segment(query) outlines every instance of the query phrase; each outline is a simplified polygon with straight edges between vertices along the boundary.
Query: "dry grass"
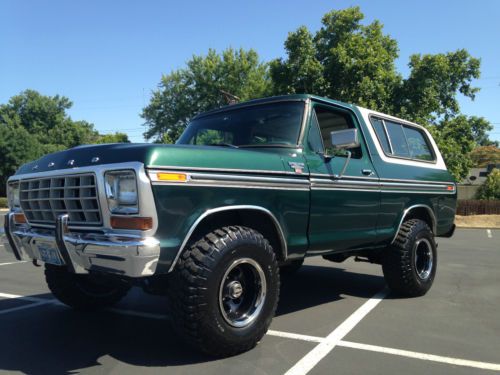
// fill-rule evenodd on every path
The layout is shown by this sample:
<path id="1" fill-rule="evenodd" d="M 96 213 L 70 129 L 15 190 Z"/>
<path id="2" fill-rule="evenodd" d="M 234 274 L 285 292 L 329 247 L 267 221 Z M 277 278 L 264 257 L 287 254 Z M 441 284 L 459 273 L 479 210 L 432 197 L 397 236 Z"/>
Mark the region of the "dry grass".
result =
<path id="1" fill-rule="evenodd" d="M 455 223 L 458 228 L 500 228 L 500 215 L 478 215 L 464 216 L 456 215 L 455 219 Z"/>

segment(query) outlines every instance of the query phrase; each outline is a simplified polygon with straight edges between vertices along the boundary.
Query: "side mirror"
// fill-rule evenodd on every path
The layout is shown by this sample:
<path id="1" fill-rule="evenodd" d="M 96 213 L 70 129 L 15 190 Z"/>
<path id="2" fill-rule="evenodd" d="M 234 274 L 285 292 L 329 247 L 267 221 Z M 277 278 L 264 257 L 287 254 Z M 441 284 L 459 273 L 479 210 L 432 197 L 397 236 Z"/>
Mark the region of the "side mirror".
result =
<path id="1" fill-rule="evenodd" d="M 356 128 L 351 128 L 349 129 L 340 130 L 336 131 L 333 131 L 330 133 L 332 145 L 334 148 L 347 150 L 348 149 L 355 148 L 359 146 L 358 133 Z"/>

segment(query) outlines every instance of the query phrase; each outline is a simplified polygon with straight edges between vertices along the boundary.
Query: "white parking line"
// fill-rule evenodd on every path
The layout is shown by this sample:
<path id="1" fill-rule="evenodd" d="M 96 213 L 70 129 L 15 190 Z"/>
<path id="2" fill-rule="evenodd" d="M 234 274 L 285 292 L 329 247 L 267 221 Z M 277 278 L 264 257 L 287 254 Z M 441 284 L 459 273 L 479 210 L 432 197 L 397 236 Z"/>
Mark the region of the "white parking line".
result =
<path id="1" fill-rule="evenodd" d="M 305 375 L 317 365 L 356 325 L 374 308 L 387 296 L 388 292 L 387 290 L 382 290 L 376 294 L 359 308 L 332 332 L 320 343 L 307 354 L 285 373 L 285 375 Z"/>
<path id="2" fill-rule="evenodd" d="M 486 230 L 488 238 L 492 238 L 492 233 L 490 229 L 488 229 Z"/>
<path id="3" fill-rule="evenodd" d="M 491 363 L 468 360 L 423 353 L 378 346 L 358 343 L 341 340 L 337 345 L 339 346 L 370 351 L 389 354 L 406 357 L 442 363 L 453 365 L 476 368 L 490 370 L 500 371 L 500 364 Z"/>
<path id="4" fill-rule="evenodd" d="M 381 353 L 459 366 L 489 370 L 500 371 L 500 364 L 476 361 L 398 349 L 380 346 L 359 343 L 341 340 L 387 295 L 386 290 L 378 293 L 363 305 L 328 336 L 324 338 L 320 337 L 273 330 L 268 330 L 267 335 L 309 342 L 320 343 L 304 357 L 293 367 L 285 374 L 305 374 L 309 371 L 336 346 Z M 32 308 L 50 304 L 59 305 L 64 305 L 56 299 L 48 299 L 18 295 L 4 293 L 0 293 L 0 298 L 13 299 L 18 299 L 33 302 L 29 304 L 8 309 L 0 310 L 0 315 L 20 310 Z M 167 320 L 171 318 L 166 315 L 116 308 L 110 308 L 105 310 L 107 311 L 123 315 L 140 317 L 150 319 Z M 303 360 L 308 358 L 307 363 Z"/>
<path id="5" fill-rule="evenodd" d="M 16 264 L 25 263 L 29 261 L 16 261 L 14 262 L 0 263 L 0 267 L 1 266 Z"/>
<path id="6" fill-rule="evenodd" d="M 5 293 L 0 293 L 0 298 L 13 299 L 18 299 L 26 301 L 34 302 L 49 301 L 56 302 L 56 300 L 52 299 L 45 299 L 41 298 L 33 297 L 18 295 L 11 294 Z"/>
<path id="7" fill-rule="evenodd" d="M 311 342 L 315 342 L 320 343 L 322 342 L 326 339 L 322 337 L 311 336 L 293 333 L 278 331 L 272 330 L 268 330 L 266 334 L 272 336 L 273 336 L 292 339 L 306 341 Z"/>
<path id="8" fill-rule="evenodd" d="M 0 310 L 0 315 L 10 313 L 12 312 L 35 307 L 52 303 L 52 301 L 48 300 L 47 301 L 43 301 L 35 302 L 29 304 L 16 307 L 2 310 Z"/>

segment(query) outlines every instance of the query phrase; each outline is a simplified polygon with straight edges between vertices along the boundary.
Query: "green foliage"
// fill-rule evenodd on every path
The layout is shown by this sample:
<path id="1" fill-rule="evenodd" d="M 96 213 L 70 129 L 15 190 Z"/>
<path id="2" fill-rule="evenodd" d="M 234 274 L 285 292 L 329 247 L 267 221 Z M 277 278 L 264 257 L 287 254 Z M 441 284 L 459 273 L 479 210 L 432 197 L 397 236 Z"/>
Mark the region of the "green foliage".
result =
<path id="1" fill-rule="evenodd" d="M 366 25 L 362 23 L 364 16 L 359 7 L 351 7 L 343 10 L 334 10 L 324 15 L 321 28 L 314 34 L 303 25 L 289 34 L 284 44 L 286 57 L 273 60 L 267 65 L 259 62 L 256 52 L 228 49 L 219 55 L 211 49 L 206 56 L 194 56 L 184 69 L 177 70 L 162 78 L 159 89 L 154 92 L 150 103 L 143 111 L 142 115 L 148 127 L 145 137 L 160 142 L 172 143 L 177 139 L 194 114 L 226 104 L 219 90 L 224 90 L 236 95 L 243 100 L 265 96 L 271 91 L 275 95 L 298 93 L 311 93 L 359 105 L 405 118 L 429 127 L 434 134 L 450 170 L 458 180 L 465 176 L 472 163 L 469 153 L 475 146 L 495 144 L 488 139 L 487 132 L 493 128 L 485 118 L 461 116 L 457 97 L 459 93 L 473 100 L 478 89 L 471 84 L 480 75 L 480 60 L 473 57 L 464 49 L 446 53 L 420 55 L 416 53 L 409 58 L 409 76 L 405 78 L 396 70 L 395 61 L 398 57 L 398 42 L 383 32 L 383 25 L 376 20 Z"/>
<path id="2" fill-rule="evenodd" d="M 94 143 L 99 144 L 120 143 L 130 143 L 130 141 L 127 134 L 119 132 L 116 132 L 112 134 L 99 135 L 99 136 Z"/>
<path id="3" fill-rule="evenodd" d="M 54 96 L 45 96 L 33 90 L 27 90 L 22 93 L 11 98 L 7 104 L 0 105 L 0 124 L 9 126 L 15 128 L 22 128 L 34 136 L 40 145 L 40 150 L 41 154 L 52 152 L 86 143 L 92 143 L 98 137 L 98 133 L 93 129 L 93 125 L 85 121 L 74 121 L 68 116 L 66 112 L 72 105 L 71 101 L 67 98 L 58 95 Z"/>
<path id="4" fill-rule="evenodd" d="M 470 152 L 475 148 L 474 134 L 470 126 L 468 117 L 464 115 L 460 115 L 454 118 L 442 121 L 438 124 L 429 126 L 431 132 L 436 142 L 449 170 L 458 182 L 468 176 L 468 172 L 473 165 L 472 161 L 470 157 Z"/>
<path id="5" fill-rule="evenodd" d="M 395 111 L 409 119 L 424 124 L 435 121 L 442 117 L 449 118 L 457 115 L 460 111 L 458 101 L 456 97 L 458 92 L 467 97 L 474 99 L 475 95 L 480 89 L 471 86 L 471 81 L 480 77 L 480 60 L 472 57 L 466 50 L 462 49 L 454 52 L 444 53 L 433 55 L 423 55 L 415 54 L 410 57 L 409 66 L 411 70 L 409 76 L 395 92 Z"/>
<path id="6" fill-rule="evenodd" d="M 14 174 L 18 167 L 28 161 L 39 157 L 42 153 L 42 147 L 34 135 L 29 133 L 24 127 L 17 127 L 0 123 L 0 195 L 5 195 L 6 191 L 6 183 L 7 179 L 10 175 Z"/>
<path id="7" fill-rule="evenodd" d="M 8 201 L 6 197 L 0 197 L 0 208 L 8 208 Z"/>
<path id="8" fill-rule="evenodd" d="M 495 200 L 500 200 L 500 169 L 494 168 L 489 174 L 485 182 L 478 191 L 477 196 L 478 199 Z"/>
<path id="9" fill-rule="evenodd" d="M 493 146 L 481 146 L 476 148 L 471 152 L 470 156 L 475 167 L 485 167 L 490 164 L 500 164 L 500 148 Z"/>
<path id="10" fill-rule="evenodd" d="M 60 96 L 45 96 L 33 90 L 27 90 L 18 95 L 11 97 L 7 104 L 0 104 L 0 195 L 5 194 L 5 186 L 7 178 L 15 172 L 17 168 L 26 162 L 33 160 L 45 154 L 62 150 L 82 144 L 117 142 L 129 142 L 127 137 L 123 132 L 110 135 L 100 135 L 94 128 L 92 124 L 85 121 L 73 121 L 66 112 L 73 105 L 68 98 Z"/>
<path id="11" fill-rule="evenodd" d="M 308 93 L 325 94 L 327 86 L 324 76 L 324 71 L 323 67 L 316 57 L 316 48 L 314 44 L 313 37 L 306 27 L 302 26 L 295 32 L 289 33 L 288 38 L 285 43 L 285 48 L 288 54 L 288 60 L 276 59 L 270 63 L 270 73 L 274 83 L 274 90 L 276 94 L 289 93 Z"/>
<path id="12" fill-rule="evenodd" d="M 277 59 L 272 62 L 270 71 L 276 94 L 301 93 L 317 94 L 383 111 L 391 111 L 393 91 L 400 85 L 401 77 L 396 71 L 394 62 L 398 55 L 397 41 L 382 33 L 382 24 L 377 21 L 365 26 L 360 23 L 364 17 L 359 7 L 352 7 L 348 9 L 328 12 L 322 19 L 322 27 L 314 36 L 303 26 L 289 35 L 285 43 L 287 60 Z"/>
<path id="13" fill-rule="evenodd" d="M 246 51 L 242 49 L 236 50 L 231 48 L 224 50 L 220 55 L 211 49 L 206 56 L 195 56 L 187 63 L 187 68 L 174 71 L 162 77 L 159 88 L 153 92 L 150 104 L 143 109 L 142 115 L 148 128 L 144 135 L 146 139 L 153 139 L 157 142 L 172 143 L 179 137 L 188 122 L 195 114 L 227 104 L 226 100 L 221 90 L 236 96 L 243 100 L 247 100 L 268 95 L 270 91 L 270 84 L 267 73 L 267 65 L 260 62 L 257 53 L 252 50 Z"/>

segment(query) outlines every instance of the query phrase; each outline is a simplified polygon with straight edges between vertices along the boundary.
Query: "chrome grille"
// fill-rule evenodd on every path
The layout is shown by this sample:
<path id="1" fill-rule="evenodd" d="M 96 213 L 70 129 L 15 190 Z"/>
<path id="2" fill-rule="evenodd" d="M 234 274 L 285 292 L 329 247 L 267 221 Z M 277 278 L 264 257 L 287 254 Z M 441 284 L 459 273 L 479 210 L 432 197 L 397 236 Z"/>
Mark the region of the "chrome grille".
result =
<path id="1" fill-rule="evenodd" d="M 29 222 L 35 224 L 45 224 L 54 225 L 58 215 L 67 213 L 69 216 L 69 225 L 100 225 L 102 222 L 97 193 L 95 176 L 92 174 L 81 174 L 77 175 L 59 176 L 26 180 L 20 182 L 20 201 L 21 207 Z"/>

